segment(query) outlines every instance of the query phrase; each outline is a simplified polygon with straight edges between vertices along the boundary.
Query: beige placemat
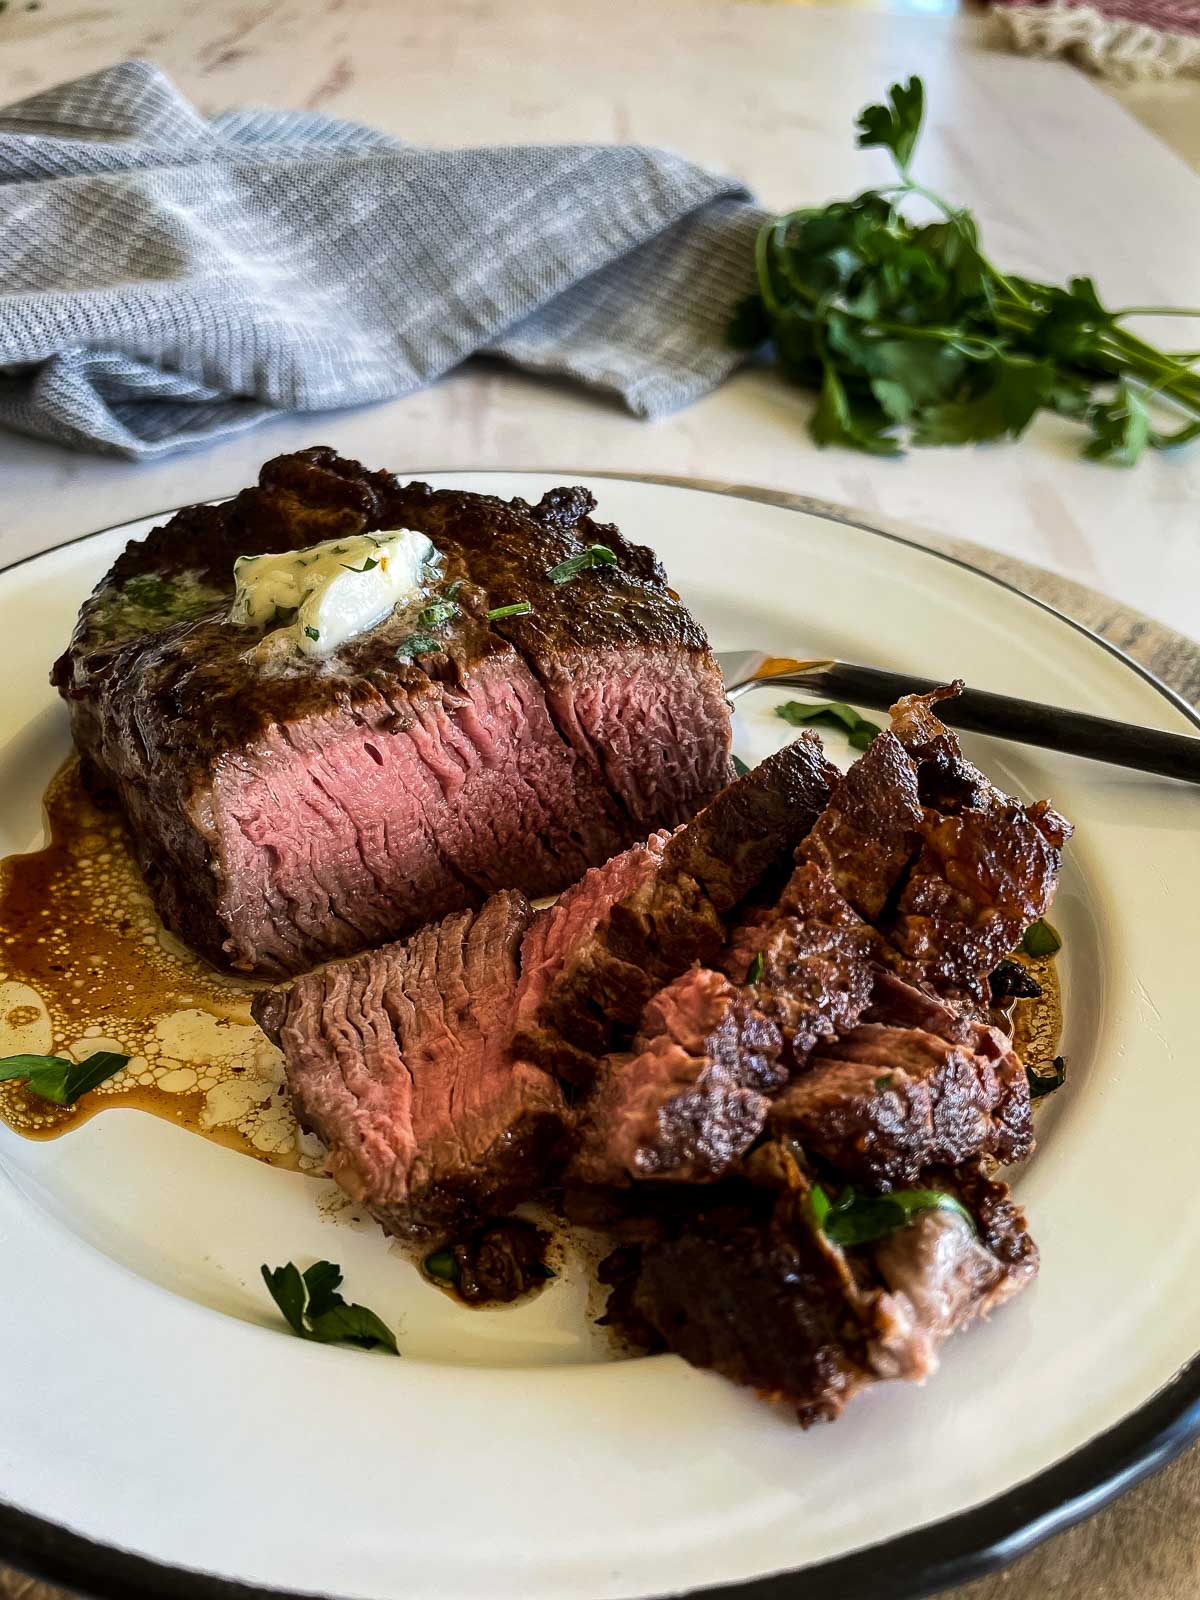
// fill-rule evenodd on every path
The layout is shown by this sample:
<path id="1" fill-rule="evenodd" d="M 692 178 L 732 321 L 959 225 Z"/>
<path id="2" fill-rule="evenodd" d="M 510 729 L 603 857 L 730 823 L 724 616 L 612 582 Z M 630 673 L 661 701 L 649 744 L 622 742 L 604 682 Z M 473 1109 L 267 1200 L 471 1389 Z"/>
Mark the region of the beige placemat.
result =
<path id="1" fill-rule="evenodd" d="M 1013 1566 L 947 1593 L 948 1600 L 1200 1600 L 1200 1450 L 1199 1446 L 1109 1508 L 1046 1543 Z M 931 536 L 894 523 L 887 529 L 989 572 L 1079 621 L 1129 654 L 1194 705 L 1200 706 L 1200 645 L 1101 594 L 1039 568 L 968 543 Z M 644 480 L 700 488 L 879 526 L 879 518 L 859 517 L 818 500 L 745 486 L 638 474 L 589 473 L 585 476 L 637 476 Z M 66 1600 L 65 1592 L 0 1567 L 0 1600 Z M 835 1600 L 814 1594 L 811 1600 Z"/>

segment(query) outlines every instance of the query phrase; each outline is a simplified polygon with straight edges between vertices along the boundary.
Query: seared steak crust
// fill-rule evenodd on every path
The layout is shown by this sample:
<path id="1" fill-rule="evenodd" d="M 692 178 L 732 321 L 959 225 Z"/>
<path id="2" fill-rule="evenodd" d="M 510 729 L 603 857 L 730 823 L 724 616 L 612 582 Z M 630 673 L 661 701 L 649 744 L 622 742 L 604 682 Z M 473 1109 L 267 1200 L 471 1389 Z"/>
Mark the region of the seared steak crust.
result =
<path id="1" fill-rule="evenodd" d="M 590 519 L 593 499 L 584 489 L 554 490 L 537 506 L 407 484 L 318 448 L 268 462 L 258 484 L 222 506 L 189 508 L 124 551 L 82 611 L 71 645 L 54 669 L 91 782 L 114 792 L 131 818 L 142 868 L 166 923 L 216 962 L 279 975 L 370 944 L 511 885 L 535 894 L 555 892 L 654 827 L 681 823 L 728 780 L 729 715 L 719 674 L 701 630 L 670 592 L 654 555 Z M 295 661 L 268 670 L 255 636 L 227 622 L 234 559 L 399 525 L 427 532 L 439 549 L 460 610 L 436 651 L 415 664 L 396 656 L 413 623 L 394 617 L 323 662 Z M 558 586 L 545 575 L 553 565 L 600 541 L 618 560 Z M 522 598 L 533 603 L 529 616 L 489 622 L 488 610 Z"/>

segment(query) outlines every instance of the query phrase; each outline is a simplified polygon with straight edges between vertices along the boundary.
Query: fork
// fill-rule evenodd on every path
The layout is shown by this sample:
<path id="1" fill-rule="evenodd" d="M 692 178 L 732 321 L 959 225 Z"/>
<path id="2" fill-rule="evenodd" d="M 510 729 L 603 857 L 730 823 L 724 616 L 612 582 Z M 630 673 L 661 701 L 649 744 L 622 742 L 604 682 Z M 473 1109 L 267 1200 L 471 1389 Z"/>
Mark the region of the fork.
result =
<path id="1" fill-rule="evenodd" d="M 1200 783 L 1200 741 L 1198 737 L 1153 729 L 970 688 L 938 704 L 937 716 L 949 726 L 1194 783 Z M 717 659 L 731 702 L 760 687 L 792 688 L 884 711 L 905 694 L 926 694 L 944 682 L 827 659 L 811 660 L 772 657 L 759 650 L 718 651 Z"/>

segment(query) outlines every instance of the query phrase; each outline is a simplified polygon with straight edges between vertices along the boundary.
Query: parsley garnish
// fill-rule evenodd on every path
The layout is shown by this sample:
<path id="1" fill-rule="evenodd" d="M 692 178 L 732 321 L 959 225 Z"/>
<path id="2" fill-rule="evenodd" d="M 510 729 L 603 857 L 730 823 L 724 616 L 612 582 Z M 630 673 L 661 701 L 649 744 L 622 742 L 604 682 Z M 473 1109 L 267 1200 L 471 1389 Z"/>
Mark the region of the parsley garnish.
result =
<path id="1" fill-rule="evenodd" d="M 398 659 L 411 661 L 415 656 L 435 653 L 443 648 L 442 642 L 432 635 L 420 633 L 413 633 L 396 649 Z"/>
<path id="2" fill-rule="evenodd" d="M 345 563 L 339 563 L 344 569 L 359 574 L 365 573 L 376 568 L 379 564 L 378 558 L 366 557 L 363 567 L 354 567 Z"/>
<path id="3" fill-rule="evenodd" d="M 320 633 L 318 629 L 307 624 L 304 629 L 305 635 L 310 639 L 314 641 L 318 641 L 320 637 Z"/>
<path id="4" fill-rule="evenodd" d="M 553 584 L 560 584 L 568 582 L 590 569 L 615 565 L 617 559 L 613 551 L 605 545 L 593 544 L 577 555 L 566 559 L 549 570 L 546 575 Z"/>
<path id="5" fill-rule="evenodd" d="M 1053 928 L 1042 919 L 1038 919 L 1027 928 L 1021 940 L 1020 948 L 1026 954 L 1034 958 L 1050 956 L 1057 953 L 1061 948 L 1061 940 Z"/>
<path id="6" fill-rule="evenodd" d="M 736 776 L 740 778 L 744 776 L 751 770 L 747 763 L 734 753 L 731 757 L 733 768 Z"/>
<path id="7" fill-rule="evenodd" d="M 416 620 L 418 628 L 429 629 L 440 626 L 454 619 L 459 613 L 459 607 L 454 600 L 447 598 L 433 601 L 418 614 Z"/>
<path id="8" fill-rule="evenodd" d="M 450 1248 L 441 1248 L 429 1254 L 424 1260 L 423 1264 L 426 1274 L 437 1283 L 451 1287 L 457 1284 L 459 1276 L 459 1267 L 457 1259 Z"/>
<path id="9" fill-rule="evenodd" d="M 524 615 L 533 611 L 532 603 L 527 600 L 522 600 L 508 605 L 500 606 L 489 610 L 486 614 L 488 620 L 496 620 L 514 616 Z"/>
<path id="10" fill-rule="evenodd" d="M 764 955 L 760 949 L 755 955 L 749 966 L 745 980 L 747 984 L 756 984 L 760 982 L 763 976 L 764 966 Z"/>
<path id="11" fill-rule="evenodd" d="M 885 1237 L 914 1221 L 922 1212 L 932 1209 L 953 1211 L 963 1217 L 975 1232 L 975 1224 L 969 1212 L 956 1197 L 945 1191 L 930 1189 L 903 1190 L 884 1195 L 864 1193 L 851 1186 L 844 1187 L 835 1201 L 831 1201 L 821 1185 L 815 1184 L 810 1194 L 809 1209 L 813 1223 L 833 1243 L 845 1248 L 868 1243 Z"/>
<path id="12" fill-rule="evenodd" d="M 763 224 L 756 246 L 758 290 L 740 305 L 728 332 L 731 342 L 749 350 L 770 341 L 782 372 L 820 395 L 809 429 L 818 445 L 837 444 L 881 455 L 899 455 L 903 445 L 959 444 L 1021 434 L 1040 410 L 1054 411 L 1088 429 L 1085 456 L 1132 465 L 1147 447 L 1161 450 L 1200 437 L 1200 382 L 1190 353 L 1167 355 L 1126 331 L 1121 324 L 1134 314 L 1200 314 L 1157 307 L 1105 308 L 1090 277 L 1073 277 L 1064 288 L 1001 272 L 983 252 L 973 216 L 926 189 L 910 173 L 924 114 L 924 85 L 918 77 L 890 87 L 886 103 L 868 106 L 858 119 L 858 147 L 888 150 L 900 181 L 824 207 L 797 210 Z M 913 197 L 941 213 L 937 221 L 913 222 L 903 211 Z M 1156 426 L 1151 404 L 1182 416 L 1174 430 Z"/>
<path id="13" fill-rule="evenodd" d="M 776 714 L 794 726 L 803 726 L 816 722 L 824 725 L 838 727 L 846 731 L 851 747 L 865 751 L 882 730 L 879 725 L 863 717 L 849 705 L 838 702 L 810 704 L 790 700 L 776 707 Z"/>
<path id="14" fill-rule="evenodd" d="M 302 1338 L 324 1343 L 349 1343 L 364 1348 L 383 1348 L 395 1355 L 399 1353 L 394 1335 L 375 1313 L 360 1305 L 347 1303 L 337 1291 L 343 1280 L 340 1267 L 327 1261 L 317 1261 L 302 1274 L 292 1262 L 272 1270 L 263 1264 L 261 1271 L 267 1288 L 292 1330 Z"/>
<path id="15" fill-rule="evenodd" d="M 1057 1055 L 1049 1065 L 1041 1064 L 1025 1067 L 1031 1100 L 1035 1100 L 1053 1092 L 1064 1084 L 1066 1077 L 1066 1058 Z"/>
<path id="16" fill-rule="evenodd" d="M 0 1058 L 0 1082 L 25 1080 L 27 1088 L 42 1098 L 62 1106 L 71 1105 L 83 1094 L 93 1089 L 124 1068 L 130 1057 L 113 1052 L 96 1052 L 80 1063 L 52 1056 L 23 1054 Z"/>

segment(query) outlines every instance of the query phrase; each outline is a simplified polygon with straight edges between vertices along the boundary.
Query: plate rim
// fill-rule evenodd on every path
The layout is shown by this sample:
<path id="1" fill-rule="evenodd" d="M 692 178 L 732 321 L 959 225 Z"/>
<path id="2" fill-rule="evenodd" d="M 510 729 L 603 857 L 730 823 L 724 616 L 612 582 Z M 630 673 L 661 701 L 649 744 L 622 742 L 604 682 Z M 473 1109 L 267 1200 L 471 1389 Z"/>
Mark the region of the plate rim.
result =
<path id="1" fill-rule="evenodd" d="M 999 1495 L 957 1513 L 832 1558 L 756 1578 L 687 1591 L 694 1600 L 796 1600 L 815 1583 L 858 1600 L 921 1600 L 999 1569 L 1096 1512 L 1175 1459 L 1200 1436 L 1200 1355 L 1198 1351 L 1175 1375 L 1125 1417 L 1054 1463 Z M 337 1600 L 331 1595 L 255 1585 L 160 1561 L 94 1539 L 0 1499 L 0 1556 L 17 1570 L 99 1600 Z M 863 519 L 832 503 L 798 504 L 776 491 L 704 480 L 594 469 L 454 467 L 424 467 L 414 476 L 565 477 L 587 480 L 603 478 L 754 502 L 857 529 L 971 573 L 1062 621 L 1134 672 L 1200 731 L 1200 715 L 1185 698 L 1124 650 L 1052 604 L 964 558 Z M 119 520 L 0 565 L 0 575 L 134 524 L 168 518 L 184 507 L 172 506 Z"/>

